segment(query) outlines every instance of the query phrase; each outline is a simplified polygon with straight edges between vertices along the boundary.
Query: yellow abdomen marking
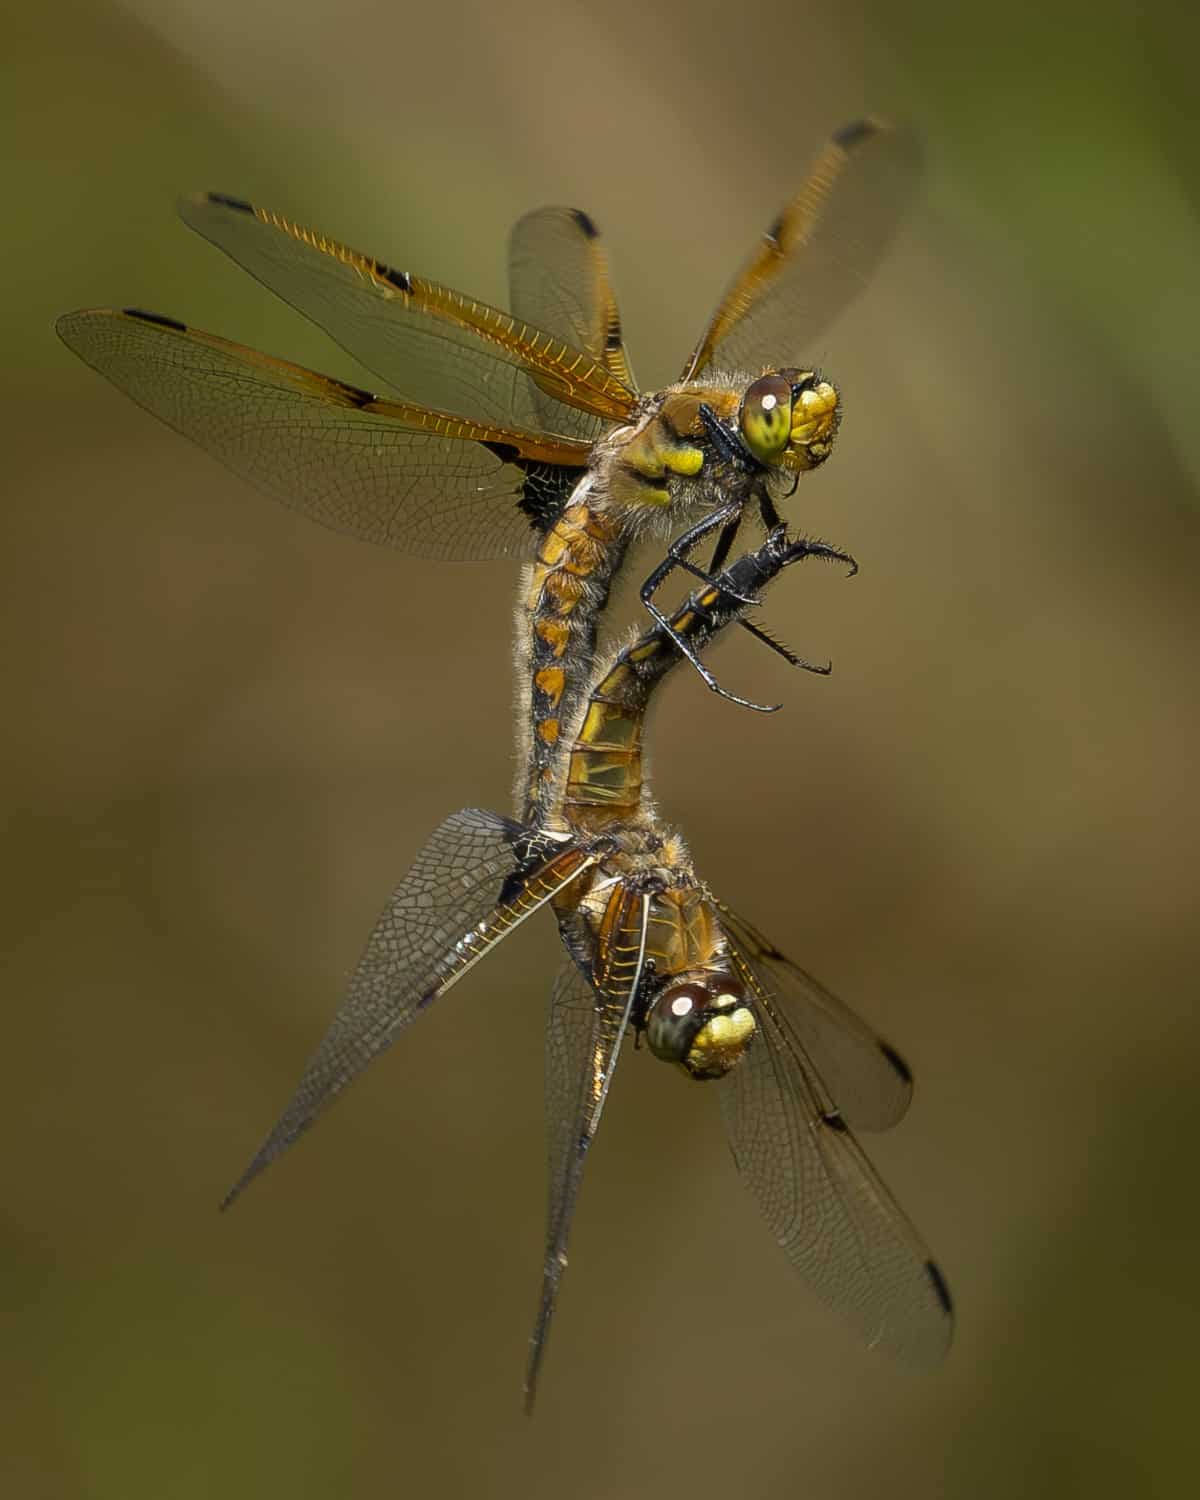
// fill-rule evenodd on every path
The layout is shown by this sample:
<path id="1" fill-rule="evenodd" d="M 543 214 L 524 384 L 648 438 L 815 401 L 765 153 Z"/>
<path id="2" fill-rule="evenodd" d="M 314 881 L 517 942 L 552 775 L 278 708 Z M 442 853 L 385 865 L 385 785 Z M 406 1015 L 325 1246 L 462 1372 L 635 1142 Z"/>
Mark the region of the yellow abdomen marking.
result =
<path id="1" fill-rule="evenodd" d="M 570 626 L 564 621 L 552 618 L 538 620 L 535 627 L 536 633 L 549 646 L 555 658 L 560 658 L 565 654 L 570 638 Z"/>
<path id="2" fill-rule="evenodd" d="M 559 666 L 544 668 L 535 673 L 534 679 L 536 688 L 550 700 L 552 704 L 556 705 L 561 697 L 565 686 L 565 670 Z"/>

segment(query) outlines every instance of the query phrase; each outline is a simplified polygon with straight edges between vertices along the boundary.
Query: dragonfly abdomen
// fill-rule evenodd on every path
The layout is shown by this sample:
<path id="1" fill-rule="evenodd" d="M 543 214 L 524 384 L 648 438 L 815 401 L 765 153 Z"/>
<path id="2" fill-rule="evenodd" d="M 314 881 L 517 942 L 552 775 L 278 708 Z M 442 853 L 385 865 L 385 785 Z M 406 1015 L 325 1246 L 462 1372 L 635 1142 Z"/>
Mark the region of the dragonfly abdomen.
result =
<path id="1" fill-rule="evenodd" d="M 550 803 L 555 775 L 563 760 L 563 726 L 573 724 L 585 693 L 594 656 L 597 621 L 626 547 L 625 527 L 618 513 L 593 507 L 586 498 L 594 476 L 588 474 L 577 491 L 577 496 L 546 534 L 524 580 L 518 606 L 518 639 L 527 643 L 528 658 L 522 675 L 527 685 L 528 752 L 524 757 L 523 815 L 527 823 L 537 823 Z"/>

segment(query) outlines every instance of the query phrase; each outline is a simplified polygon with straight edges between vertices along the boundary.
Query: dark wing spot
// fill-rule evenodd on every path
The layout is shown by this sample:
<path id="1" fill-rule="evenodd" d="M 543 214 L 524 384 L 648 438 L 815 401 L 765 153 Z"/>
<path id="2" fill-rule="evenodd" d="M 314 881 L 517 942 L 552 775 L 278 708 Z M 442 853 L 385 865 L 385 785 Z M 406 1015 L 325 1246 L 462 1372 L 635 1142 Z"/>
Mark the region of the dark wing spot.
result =
<path id="1" fill-rule="evenodd" d="M 784 215 L 782 212 L 772 223 L 767 230 L 764 237 L 772 244 L 778 246 L 784 226 Z"/>
<path id="2" fill-rule="evenodd" d="M 211 203 L 227 207 L 237 211 L 253 215 L 254 211 L 253 205 L 244 199 L 216 192 L 210 192 L 206 194 L 207 200 Z"/>
<path id="3" fill-rule="evenodd" d="M 568 466 L 524 459 L 514 445 L 501 442 L 486 441 L 481 444 L 504 463 L 514 465 L 523 471 L 526 477 L 518 507 L 529 519 L 533 529 L 540 533 L 546 532 L 561 513 L 566 499 L 580 478 L 581 470 Z"/>
<path id="4" fill-rule="evenodd" d="M 599 237 L 599 231 L 595 223 L 583 210 L 574 209 L 570 211 L 576 223 L 588 239 L 595 239 Z"/>
<path id="5" fill-rule="evenodd" d="M 123 309 L 124 315 L 152 324 L 161 326 L 177 332 L 187 332 L 187 326 L 183 323 L 169 317 L 133 308 Z"/>
<path id="6" fill-rule="evenodd" d="M 378 262 L 375 267 L 377 275 L 408 295 L 412 291 L 411 278 L 409 273 L 397 270 Z"/>
<path id="7" fill-rule="evenodd" d="M 572 467 L 541 462 L 523 462 L 521 466 L 525 470 L 526 476 L 520 508 L 529 518 L 534 530 L 546 532 L 562 512 L 565 502 L 579 480 L 581 471 Z"/>
<path id="8" fill-rule="evenodd" d="M 905 1061 L 895 1049 L 885 1042 L 880 1041 L 879 1046 L 882 1053 L 899 1077 L 907 1084 L 911 1085 L 913 1081 L 913 1074 Z"/>
<path id="9" fill-rule="evenodd" d="M 953 1304 L 950 1292 L 944 1276 L 937 1264 L 930 1260 L 925 1263 L 925 1269 L 943 1310 L 948 1317 L 953 1315 Z"/>
<path id="10" fill-rule="evenodd" d="M 605 340 L 605 349 L 609 352 L 613 352 L 621 348 L 622 342 L 622 332 L 619 319 L 614 316 L 606 333 Z"/>
<path id="11" fill-rule="evenodd" d="M 376 394 L 343 382 L 337 381 L 333 382 L 351 405 L 357 408 L 366 407 L 378 399 Z"/>
<path id="12" fill-rule="evenodd" d="M 840 1135 L 848 1132 L 848 1127 L 843 1117 L 839 1111 L 829 1111 L 822 1116 L 823 1123 Z"/>
<path id="13" fill-rule="evenodd" d="M 868 118 L 864 118 L 851 122 L 834 132 L 832 139 L 835 144 L 845 150 L 852 150 L 866 140 L 879 133 L 881 128 L 878 123 Z"/>

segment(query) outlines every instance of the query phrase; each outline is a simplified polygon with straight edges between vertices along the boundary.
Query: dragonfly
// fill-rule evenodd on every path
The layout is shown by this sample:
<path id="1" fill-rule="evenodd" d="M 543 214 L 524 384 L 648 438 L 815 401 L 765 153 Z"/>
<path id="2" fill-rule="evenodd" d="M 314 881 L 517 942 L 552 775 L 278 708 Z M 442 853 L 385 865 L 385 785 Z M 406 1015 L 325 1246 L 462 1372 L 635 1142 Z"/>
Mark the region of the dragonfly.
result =
<path id="1" fill-rule="evenodd" d="M 560 739 L 587 694 L 599 619 L 632 543 L 647 535 L 676 536 L 640 588 L 655 625 L 672 629 L 654 594 L 677 568 L 707 579 L 728 559 L 747 513 L 771 530 L 800 477 L 827 461 L 842 413 L 837 387 L 803 358 L 804 348 L 857 293 L 884 252 L 911 197 L 922 155 L 913 131 L 870 117 L 837 130 L 815 158 L 800 190 L 776 217 L 721 299 L 672 386 L 641 392 L 634 382 L 605 253 L 594 221 L 579 209 L 538 209 L 517 221 L 509 242 L 509 312 L 358 251 L 243 199 L 212 191 L 182 201 L 182 220 L 316 324 L 384 384 L 373 392 L 151 312 L 102 308 L 66 313 L 56 327 L 69 348 L 141 405 L 266 493 L 332 529 L 424 557 L 450 559 L 523 558 L 520 711 L 526 745 L 522 822 L 561 798 L 553 779 Z M 685 636 L 675 644 L 711 689 L 751 708 L 774 711 L 723 689 Z M 708 537 L 714 546 L 707 569 L 691 559 Z"/>
<path id="2" fill-rule="evenodd" d="M 530 826 L 479 808 L 459 811 L 436 830 L 390 898 L 367 944 L 346 995 L 287 1107 L 225 1200 L 226 1205 L 303 1134 L 366 1066 L 516 928 L 543 907 L 553 911 L 566 955 L 552 994 L 545 1042 L 549 1200 L 542 1285 L 525 1380 L 526 1409 L 532 1405 L 567 1256 L 568 1235 L 588 1153 L 595 1139 L 623 1041 L 644 1039 L 648 1052 L 698 1081 L 715 1082 L 735 1163 L 788 1258 L 817 1294 L 851 1320 L 868 1343 L 920 1366 L 940 1360 L 950 1344 L 954 1316 L 946 1279 L 919 1235 L 880 1178 L 852 1132 L 888 1129 L 903 1117 L 912 1093 L 912 1074 L 896 1050 L 703 884 L 681 835 L 663 824 L 648 794 L 642 730 L 653 693 L 683 656 L 680 639 L 699 651 L 784 569 L 805 558 L 853 561 L 827 544 L 790 537 L 782 524 L 689 597 L 673 616 L 596 668 L 577 731 L 558 751 L 564 762 L 559 803 Z"/>

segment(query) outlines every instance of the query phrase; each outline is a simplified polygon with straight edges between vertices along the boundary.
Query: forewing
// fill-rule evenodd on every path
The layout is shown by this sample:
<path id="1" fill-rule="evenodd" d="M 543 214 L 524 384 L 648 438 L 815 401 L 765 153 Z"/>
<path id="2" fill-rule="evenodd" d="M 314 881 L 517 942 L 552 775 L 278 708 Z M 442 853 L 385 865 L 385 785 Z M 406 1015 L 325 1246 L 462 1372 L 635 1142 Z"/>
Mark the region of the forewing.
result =
<path id="1" fill-rule="evenodd" d="M 298 225 L 273 212 L 221 194 L 202 194 L 183 200 L 178 209 L 185 222 L 330 335 L 393 390 L 411 400 L 480 421 L 527 428 L 542 426 L 532 384 L 553 401 L 547 431 L 564 432 L 571 422 L 556 411 L 560 404 L 610 420 L 623 420 L 633 408 L 634 394 L 596 358 L 538 327 L 432 281 L 404 272 Z"/>
<path id="2" fill-rule="evenodd" d="M 586 445 L 468 421 L 404 402 L 394 401 L 156 315 L 100 308 L 64 315 L 56 328 L 69 348 L 141 405 L 269 495 L 334 530 L 427 557 L 461 559 L 530 554 L 536 542 L 535 530 L 575 482 L 589 453 Z"/>
<path id="3" fill-rule="evenodd" d="M 818 1296 L 855 1325 L 868 1343 L 917 1367 L 932 1365 L 945 1355 L 953 1334 L 953 1311 L 946 1282 L 922 1240 L 879 1177 L 776 1012 L 771 1000 L 758 1000 L 759 1029 L 745 1057 L 721 1086 L 722 1109 L 735 1162 L 787 1257 Z"/>
<path id="4" fill-rule="evenodd" d="M 837 131 L 815 159 L 803 187 L 772 224 L 719 305 L 684 374 L 689 379 L 712 367 L 753 372 L 768 366 L 803 365 L 813 357 L 813 341 L 860 290 L 885 251 L 913 195 L 922 163 L 920 141 L 909 128 L 865 118 Z"/>
<path id="5" fill-rule="evenodd" d="M 617 301 L 609 275 L 607 258 L 594 223 L 582 210 L 552 206 L 526 213 L 515 225 L 509 239 L 509 301 L 514 317 L 537 326 L 595 357 L 612 375 L 632 390 L 634 383 L 624 345 Z M 533 400 L 543 425 L 590 441 L 603 426 L 599 419 L 582 412 L 564 414 L 561 405 L 534 386 Z M 569 426 L 562 425 L 563 415 L 569 416 Z"/>
<path id="6" fill-rule="evenodd" d="M 911 1072 L 901 1056 L 853 1011 L 736 913 L 718 903 L 736 964 L 750 971 L 753 991 L 770 997 L 778 1024 L 786 1032 L 791 1049 L 803 1057 L 821 1079 L 833 1104 L 854 1129 L 873 1131 L 888 1129 L 902 1118 L 910 1102 L 913 1088 Z"/>
<path id="7" fill-rule="evenodd" d="M 549 1191 L 546 1246 L 541 1295 L 525 1380 L 526 1410 L 533 1410 L 538 1378 L 561 1279 L 567 1263 L 566 1247 L 586 1157 L 597 1130 L 643 970 L 649 898 L 621 891 L 621 907 L 611 928 L 612 943 L 597 974 L 589 977 L 570 957 L 559 975 L 552 994 L 546 1041 L 546 1091 Z"/>
<path id="8" fill-rule="evenodd" d="M 221 1206 L 228 1206 L 254 1178 L 302 1134 L 355 1077 L 414 1020 L 511 931 L 567 885 L 592 862 L 590 857 L 568 845 L 529 870 L 522 870 L 512 842 L 521 830 L 507 819 L 483 810 L 467 809 L 452 815 L 435 831 L 392 896 L 376 924 L 332 1024 L 306 1068 L 290 1103 Z"/>

